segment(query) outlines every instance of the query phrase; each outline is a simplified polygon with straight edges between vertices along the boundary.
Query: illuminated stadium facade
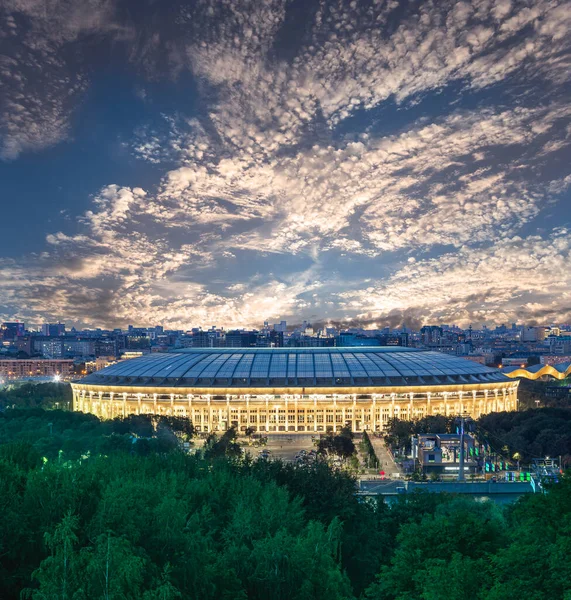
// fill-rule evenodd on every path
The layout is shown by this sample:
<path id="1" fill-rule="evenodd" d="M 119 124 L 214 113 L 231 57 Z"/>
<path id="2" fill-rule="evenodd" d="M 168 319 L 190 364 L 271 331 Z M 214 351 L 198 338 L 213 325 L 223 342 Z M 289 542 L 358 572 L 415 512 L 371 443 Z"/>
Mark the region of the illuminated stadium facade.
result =
<path id="1" fill-rule="evenodd" d="M 367 348 L 306 348 L 194 349 L 165 354 L 153 354 L 115 364 L 72 384 L 74 410 L 93 413 L 104 419 L 133 414 L 156 414 L 189 417 L 199 431 L 219 431 L 235 426 L 242 431 L 249 427 L 261 432 L 314 432 L 337 431 L 347 424 L 355 431 L 379 431 L 392 418 L 410 419 L 439 414 L 453 415 L 468 414 L 475 418 L 488 412 L 517 409 L 517 381 L 511 380 L 499 371 L 471 361 L 438 353 L 398 347 L 371 347 Z"/>

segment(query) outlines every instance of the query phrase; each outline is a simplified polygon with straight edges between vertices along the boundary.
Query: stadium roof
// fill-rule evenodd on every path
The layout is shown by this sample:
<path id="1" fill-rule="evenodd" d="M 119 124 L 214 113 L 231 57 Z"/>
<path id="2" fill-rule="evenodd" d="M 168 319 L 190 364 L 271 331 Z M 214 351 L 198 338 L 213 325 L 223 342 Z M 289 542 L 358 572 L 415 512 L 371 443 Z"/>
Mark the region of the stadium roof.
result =
<path id="1" fill-rule="evenodd" d="M 551 365 L 547 365 L 539 364 L 527 367 L 514 366 L 502 368 L 502 372 L 511 378 L 516 378 L 521 377 L 529 379 L 537 379 L 547 375 L 559 380 L 567 378 L 571 375 L 571 363 L 567 362 Z"/>
<path id="2" fill-rule="evenodd" d="M 490 383 L 510 381 L 501 371 L 465 359 L 439 353 L 399 347 L 341 347 L 337 348 L 290 348 L 190 349 L 172 353 L 152 354 L 138 358 L 126 360 L 91 374 L 80 383 L 111 386 L 215 387 L 225 388 L 264 387 L 360 386 L 411 386 Z"/>

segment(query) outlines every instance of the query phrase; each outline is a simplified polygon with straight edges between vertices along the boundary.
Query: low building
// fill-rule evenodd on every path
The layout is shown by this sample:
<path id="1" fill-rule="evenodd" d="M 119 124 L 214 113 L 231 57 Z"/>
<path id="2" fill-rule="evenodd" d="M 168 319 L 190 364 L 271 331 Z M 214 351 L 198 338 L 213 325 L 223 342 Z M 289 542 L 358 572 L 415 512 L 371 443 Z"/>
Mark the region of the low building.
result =
<path id="1" fill-rule="evenodd" d="M 85 370 L 87 374 L 99 371 L 117 362 L 116 358 L 113 356 L 102 356 L 95 359 L 96 360 L 86 361 L 85 364 Z"/>
<path id="2" fill-rule="evenodd" d="M 7 380 L 18 380 L 40 378 L 53 378 L 57 377 L 63 380 L 70 380 L 73 376 L 73 360 L 59 359 L 0 359 L 0 378 Z"/>
<path id="3" fill-rule="evenodd" d="M 457 475 L 459 471 L 461 439 L 460 434 L 421 434 L 413 438 L 412 448 L 413 458 L 417 461 L 424 473 L 429 474 L 434 473 L 446 475 Z M 478 463 L 474 455 L 474 449 L 476 445 L 476 439 L 467 432 L 464 436 L 464 473 L 475 473 L 478 469 Z"/>

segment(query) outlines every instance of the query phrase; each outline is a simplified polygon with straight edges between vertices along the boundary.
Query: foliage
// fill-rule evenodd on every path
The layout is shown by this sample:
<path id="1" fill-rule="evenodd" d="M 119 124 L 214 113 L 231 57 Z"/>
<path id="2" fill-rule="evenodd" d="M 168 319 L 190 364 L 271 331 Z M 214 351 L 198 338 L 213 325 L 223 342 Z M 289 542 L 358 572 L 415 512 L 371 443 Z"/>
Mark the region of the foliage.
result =
<path id="1" fill-rule="evenodd" d="M 242 452 L 241 448 L 237 442 L 237 432 L 235 426 L 229 429 L 219 438 L 216 433 L 209 434 L 206 441 L 204 452 L 205 457 L 211 459 L 224 457 L 235 458 L 241 456 Z"/>
<path id="2" fill-rule="evenodd" d="M 0 389 L 0 410 L 8 407 L 13 408 L 29 408 L 40 407 L 48 409 L 58 407 L 63 408 L 71 408 L 72 396 L 71 386 L 66 383 L 24 383 L 22 384 L 12 384 Z"/>
<path id="3" fill-rule="evenodd" d="M 568 562 L 571 527 L 571 481 L 566 477 L 546 495 L 527 496 L 506 510 L 496 505 L 442 494 L 414 493 L 398 497 L 390 506 L 380 501 L 360 502 L 355 493 L 355 481 L 347 473 L 331 470 L 323 460 L 304 466 L 226 456 L 236 441 L 234 432 L 209 441 L 213 456 L 187 455 L 180 450 L 180 444 L 163 439 L 162 428 L 178 440 L 180 422 L 141 417 L 102 422 L 90 415 L 33 409 L 0 413 L 0 579 L 2 600 L 58 598 L 80 600 L 95 598 L 170 600 L 185 598 L 242 600 L 381 599 L 459 599 L 562 598 L 571 595 L 571 573 Z"/>
<path id="4" fill-rule="evenodd" d="M 524 462 L 537 458 L 547 456 L 562 456 L 567 465 L 571 460 L 571 408 L 542 408 L 518 412 L 509 412 L 491 413 L 482 417 L 478 421 L 478 428 L 488 440 L 492 447 L 499 448 L 507 446 L 511 456 L 518 452 Z"/>
<path id="5" fill-rule="evenodd" d="M 410 451 L 411 443 L 411 436 L 421 434 L 449 433 L 454 431 L 455 423 L 455 417 L 442 415 L 431 415 L 412 421 L 393 418 L 388 421 L 385 432 L 385 438 L 386 444 L 394 449 L 399 449 L 404 448 L 406 452 Z"/>
<path id="6" fill-rule="evenodd" d="M 378 468 L 379 462 L 369 437 L 365 430 L 362 437 L 361 447 L 362 451 L 368 459 L 369 466 L 373 467 Z"/>
<path id="7" fill-rule="evenodd" d="M 321 455 L 332 455 L 337 456 L 343 459 L 346 459 L 354 455 L 355 451 L 355 445 L 353 441 L 353 434 L 349 428 L 345 427 L 336 435 L 331 433 L 321 437 L 317 445 L 317 452 Z"/>

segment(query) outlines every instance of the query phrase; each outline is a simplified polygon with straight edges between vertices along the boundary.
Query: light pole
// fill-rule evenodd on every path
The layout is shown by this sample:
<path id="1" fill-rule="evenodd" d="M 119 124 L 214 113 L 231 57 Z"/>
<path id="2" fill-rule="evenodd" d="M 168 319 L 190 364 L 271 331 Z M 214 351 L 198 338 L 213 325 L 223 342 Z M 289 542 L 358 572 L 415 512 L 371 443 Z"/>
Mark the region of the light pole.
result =
<path id="1" fill-rule="evenodd" d="M 464 479 L 464 427 L 465 421 L 464 416 L 461 417 L 460 434 L 460 447 L 459 462 L 459 466 L 458 481 L 463 483 Z"/>

